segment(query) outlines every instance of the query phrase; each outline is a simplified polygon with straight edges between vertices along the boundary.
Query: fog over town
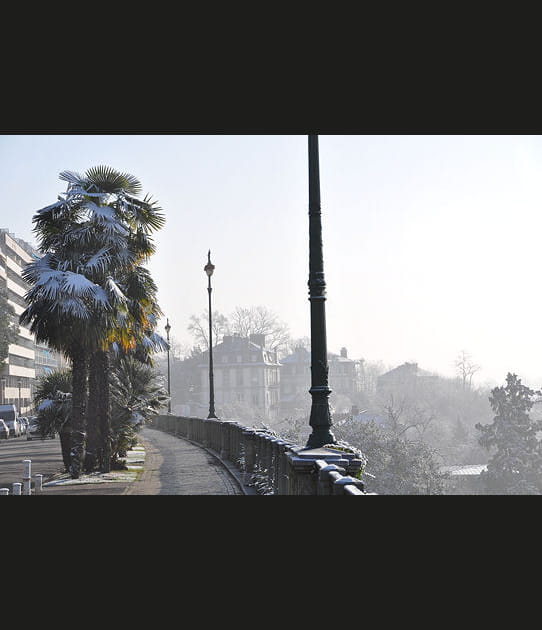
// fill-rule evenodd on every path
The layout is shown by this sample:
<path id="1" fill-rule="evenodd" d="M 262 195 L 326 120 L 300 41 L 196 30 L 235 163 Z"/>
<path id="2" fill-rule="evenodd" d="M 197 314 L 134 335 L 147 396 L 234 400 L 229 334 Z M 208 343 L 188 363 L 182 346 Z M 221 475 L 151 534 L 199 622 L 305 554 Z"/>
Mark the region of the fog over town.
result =
<path id="1" fill-rule="evenodd" d="M 377 135 L 319 135 L 320 179 L 330 397 L 334 433 L 339 439 L 376 454 L 395 439 L 423 445 L 417 459 L 440 470 L 487 466 L 489 455 L 484 430 L 498 413 L 496 399 L 505 387 L 526 387 L 532 418 L 539 420 L 538 391 L 542 387 L 537 250 L 542 224 L 542 191 L 538 183 L 542 162 L 542 140 L 537 135 Z M 158 352 L 155 364 L 165 383 L 169 369 L 172 413 L 204 417 L 208 409 L 209 316 L 206 263 L 212 259 L 212 314 L 216 404 L 219 417 L 261 425 L 301 442 L 307 438 L 310 403 L 310 340 L 307 137 L 302 135 L 32 135 L 0 135 L 0 182 L 3 193 L 0 227 L 37 248 L 32 219 L 37 210 L 55 202 L 67 187 L 58 174 L 67 170 L 79 173 L 102 164 L 137 176 L 147 194 L 162 207 L 166 224 L 152 236 L 157 250 L 147 265 L 157 287 L 157 302 L 163 313 L 156 330 L 171 340 L 170 353 Z M 386 458 L 380 454 L 381 464 L 366 468 L 381 478 Z M 433 478 L 424 491 L 438 493 L 440 480 Z M 378 492 L 402 492 L 380 485 Z"/>

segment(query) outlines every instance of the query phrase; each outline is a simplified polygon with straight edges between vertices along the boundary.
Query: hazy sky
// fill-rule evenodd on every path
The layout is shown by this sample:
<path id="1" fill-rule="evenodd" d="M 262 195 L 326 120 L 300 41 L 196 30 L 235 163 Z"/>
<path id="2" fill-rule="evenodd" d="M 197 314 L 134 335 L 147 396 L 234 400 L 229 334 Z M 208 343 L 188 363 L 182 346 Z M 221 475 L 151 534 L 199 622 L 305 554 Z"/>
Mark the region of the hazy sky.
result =
<path id="1" fill-rule="evenodd" d="M 542 387 L 540 320 L 540 241 L 542 237 L 542 139 L 535 135 L 320 135 L 319 142 L 328 350 L 336 353 L 345 345 L 350 357 L 382 362 L 393 367 L 408 360 L 446 376 L 454 375 L 454 360 L 464 348 L 481 367 L 474 381 L 503 384 L 508 370 L 516 373 L 530 386 Z M 265 305 L 287 323 L 294 337 L 310 335 L 310 307 L 308 299 L 308 180 L 307 135 L 4 135 L 0 137 L 0 226 L 33 243 L 32 218 L 37 209 L 54 202 L 67 186 L 57 175 L 64 170 L 83 172 L 90 167 L 105 164 L 138 177 L 144 189 L 163 207 L 168 222 L 155 239 L 158 249 L 149 266 L 159 289 L 159 302 L 172 327 L 171 336 L 180 342 L 192 342 L 187 330 L 190 314 L 201 314 L 207 306 L 207 278 L 203 270 L 209 248 L 216 268 L 213 277 L 213 308 L 227 315 L 237 306 Z"/>

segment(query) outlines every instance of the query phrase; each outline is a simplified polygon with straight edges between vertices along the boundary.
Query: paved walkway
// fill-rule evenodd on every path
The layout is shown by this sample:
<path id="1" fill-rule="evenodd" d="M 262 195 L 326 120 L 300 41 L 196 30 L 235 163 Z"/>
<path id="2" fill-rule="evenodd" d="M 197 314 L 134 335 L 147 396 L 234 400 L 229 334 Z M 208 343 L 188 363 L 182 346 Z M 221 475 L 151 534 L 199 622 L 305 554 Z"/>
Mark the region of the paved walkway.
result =
<path id="1" fill-rule="evenodd" d="M 144 470 L 139 479 L 127 486 L 126 495 L 241 495 L 243 493 L 238 484 L 220 461 L 206 450 L 188 441 L 145 426 L 141 432 L 140 437 L 146 452 Z"/>

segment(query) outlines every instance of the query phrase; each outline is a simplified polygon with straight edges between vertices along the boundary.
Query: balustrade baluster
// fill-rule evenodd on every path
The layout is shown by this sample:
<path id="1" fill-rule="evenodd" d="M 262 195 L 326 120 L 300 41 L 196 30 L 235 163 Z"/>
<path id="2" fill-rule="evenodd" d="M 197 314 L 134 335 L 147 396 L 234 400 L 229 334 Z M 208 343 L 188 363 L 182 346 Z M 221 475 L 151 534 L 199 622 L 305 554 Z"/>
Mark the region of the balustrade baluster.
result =
<path id="1" fill-rule="evenodd" d="M 255 432 L 253 429 L 248 429 L 244 431 L 245 435 L 245 452 L 244 456 L 245 464 L 245 472 L 251 475 L 255 469 L 256 458 L 255 451 L 255 439 L 256 441 Z"/>
<path id="2" fill-rule="evenodd" d="M 241 431 L 241 426 L 239 423 L 235 423 L 232 427 L 233 439 L 233 450 L 231 455 L 230 460 L 235 466 L 237 466 L 241 455 L 240 441 Z"/>

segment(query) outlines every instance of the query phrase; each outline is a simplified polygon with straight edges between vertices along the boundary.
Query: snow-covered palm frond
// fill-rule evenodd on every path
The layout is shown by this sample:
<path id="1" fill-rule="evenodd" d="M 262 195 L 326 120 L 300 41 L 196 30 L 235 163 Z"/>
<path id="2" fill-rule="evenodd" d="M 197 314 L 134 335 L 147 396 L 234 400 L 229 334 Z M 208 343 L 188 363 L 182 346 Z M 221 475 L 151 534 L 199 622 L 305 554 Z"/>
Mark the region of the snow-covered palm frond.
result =
<path id="1" fill-rule="evenodd" d="M 105 205 L 98 205 L 92 201 L 89 200 L 84 203 L 84 208 L 91 212 L 93 216 L 99 220 L 101 219 L 111 221 L 115 219 L 114 209 L 109 206 Z"/>
<path id="2" fill-rule="evenodd" d="M 45 299 L 43 300 L 53 301 L 61 299 L 61 290 L 63 278 L 63 272 L 56 271 L 48 274 L 43 274 L 34 285 L 33 289 L 30 290 L 27 295 L 27 299 L 32 299 L 34 295 L 39 299 Z"/>
<path id="3" fill-rule="evenodd" d="M 109 217 L 104 213 L 100 216 L 95 216 L 95 220 L 107 238 L 114 239 L 120 237 L 127 237 L 129 233 L 127 227 L 120 222 L 113 216 Z"/>
<path id="4" fill-rule="evenodd" d="M 160 352 L 168 350 L 170 346 L 167 341 L 162 336 L 155 332 L 147 332 L 143 337 L 141 341 L 142 346 L 146 349 L 155 352 Z"/>
<path id="5" fill-rule="evenodd" d="M 48 310 L 52 312 L 59 313 L 63 316 L 66 317 L 84 320 L 89 320 L 91 316 L 91 312 L 83 300 L 77 297 L 64 297 L 62 300 L 51 303 Z"/>
<path id="6" fill-rule="evenodd" d="M 46 398 L 41 401 L 37 408 L 38 411 L 43 411 L 47 409 L 53 405 L 54 401 L 50 398 Z"/>
<path id="7" fill-rule="evenodd" d="M 72 185 L 66 194 L 67 198 L 71 201 L 78 198 L 90 197 L 95 198 L 102 202 L 102 203 L 108 200 L 111 195 L 107 192 L 96 190 L 96 187 L 92 185 L 87 189 L 81 186 L 77 185 Z"/>
<path id="8" fill-rule="evenodd" d="M 106 292 L 109 297 L 112 304 L 115 305 L 125 304 L 127 300 L 124 294 L 118 285 L 110 275 L 106 280 L 105 287 Z"/>
<path id="9" fill-rule="evenodd" d="M 96 291 L 99 287 L 85 276 L 83 274 L 68 271 L 63 272 L 62 285 L 62 290 L 69 296 L 75 296 L 85 298 L 91 298 L 95 295 Z"/>
<path id="10" fill-rule="evenodd" d="M 91 201 L 86 201 L 84 205 L 85 209 L 90 212 L 91 218 L 91 225 L 93 222 L 96 224 L 104 231 L 107 237 L 111 238 L 115 238 L 119 236 L 126 237 L 129 233 L 128 227 L 116 216 L 114 208 L 107 205 L 98 205 Z"/>
<path id="11" fill-rule="evenodd" d="M 48 253 L 43 256 L 35 258 L 24 267 L 22 274 L 23 279 L 28 283 L 33 285 L 43 274 L 49 274 L 55 271 L 51 268 L 52 254 Z"/>
<path id="12" fill-rule="evenodd" d="M 54 203 L 44 207 L 38 210 L 36 213 L 38 215 L 44 214 L 58 208 L 59 209 L 63 207 L 67 207 L 67 200 L 59 196 L 58 201 Z"/>
<path id="13" fill-rule="evenodd" d="M 124 267 L 130 265 L 134 263 L 134 254 L 127 248 L 123 248 L 115 252 L 115 258 L 117 262 L 120 267 Z"/>
<path id="14" fill-rule="evenodd" d="M 59 179 L 66 181 L 71 184 L 74 184 L 82 186 L 85 184 L 85 178 L 77 172 L 68 170 L 62 171 L 59 175 Z"/>
<path id="15" fill-rule="evenodd" d="M 26 300 L 30 302 L 37 300 L 58 300 L 60 297 L 62 284 L 65 273 L 51 267 L 52 255 L 46 254 L 41 258 L 32 262 L 28 263 L 22 273 L 23 279 L 32 286 L 25 296 Z"/>
<path id="16" fill-rule="evenodd" d="M 97 272 L 104 273 L 107 267 L 111 263 L 110 247 L 102 247 L 101 249 L 89 258 L 83 267 L 91 273 L 95 273 Z"/>
<path id="17" fill-rule="evenodd" d="M 28 301 L 42 300 L 62 303 L 64 299 L 77 297 L 91 301 L 95 307 L 106 309 L 110 308 L 108 296 L 104 289 L 90 280 L 83 274 L 51 268 L 49 264 L 51 259 L 51 255 L 47 254 L 40 259 L 28 264 L 25 270 L 25 279 L 33 285 L 27 294 Z"/>
<path id="18" fill-rule="evenodd" d="M 112 305 L 108 294 L 100 285 L 96 284 L 90 280 L 84 275 L 65 271 L 62 286 L 62 292 L 70 297 L 75 297 L 89 301 L 93 309 L 97 309 L 101 311 L 106 310 L 110 310 Z"/>

